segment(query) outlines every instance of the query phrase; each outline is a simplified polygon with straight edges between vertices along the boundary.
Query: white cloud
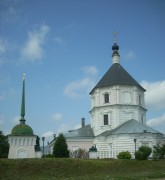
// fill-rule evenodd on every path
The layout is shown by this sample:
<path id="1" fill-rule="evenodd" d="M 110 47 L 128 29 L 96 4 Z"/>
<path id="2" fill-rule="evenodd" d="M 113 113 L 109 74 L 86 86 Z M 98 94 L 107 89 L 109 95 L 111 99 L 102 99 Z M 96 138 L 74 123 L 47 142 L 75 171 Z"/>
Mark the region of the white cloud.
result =
<path id="1" fill-rule="evenodd" d="M 58 134 L 63 133 L 64 134 L 68 132 L 68 130 L 71 130 L 71 125 L 64 123 L 65 124 L 61 124 L 59 128 L 58 127 L 57 132 Z"/>
<path id="2" fill-rule="evenodd" d="M 62 119 L 63 115 L 59 113 L 56 113 L 52 115 L 52 119 L 55 121 L 58 121 Z"/>
<path id="3" fill-rule="evenodd" d="M 21 0 L 3 0 L 5 1 L 0 1 L 1 10 L 0 13 L 0 21 L 3 23 L 13 23 L 19 20 L 21 16 L 22 9 L 20 7 L 21 3 L 20 5 Z"/>
<path id="4" fill-rule="evenodd" d="M 75 125 L 73 129 L 75 130 L 81 128 L 81 124 L 76 124 L 78 125 Z"/>
<path id="5" fill-rule="evenodd" d="M 17 116 L 13 118 L 12 121 L 13 126 L 19 124 L 20 117 L 18 116 Z"/>
<path id="6" fill-rule="evenodd" d="M 76 98 L 84 95 L 85 93 L 85 96 L 88 92 L 89 94 L 89 90 L 92 89 L 93 85 L 94 85 L 94 81 L 92 79 L 88 78 L 84 78 L 78 81 L 74 81 L 70 83 L 67 85 L 66 86 L 64 90 L 64 94 L 69 97 L 74 98 Z"/>
<path id="7" fill-rule="evenodd" d="M 53 140 L 53 135 L 54 135 L 53 131 L 49 131 L 44 133 L 43 133 L 42 137 L 48 138 L 52 138 Z"/>
<path id="8" fill-rule="evenodd" d="M 145 94 L 146 107 L 149 109 L 159 110 L 164 109 L 165 109 L 165 81 L 151 82 L 142 81 L 141 85 L 147 90 Z"/>
<path id="9" fill-rule="evenodd" d="M 83 68 L 84 72 L 88 75 L 93 75 L 93 76 L 98 74 L 98 71 L 96 67 L 94 66 L 87 66 Z"/>
<path id="10" fill-rule="evenodd" d="M 147 125 L 154 128 L 164 129 L 165 127 L 165 112 L 163 115 L 159 117 L 153 118 L 147 121 Z"/>
<path id="11" fill-rule="evenodd" d="M 22 58 L 24 58 L 29 61 L 34 62 L 37 60 L 38 60 L 42 59 L 44 54 L 43 45 L 45 44 L 45 40 L 46 36 L 49 31 L 50 28 L 47 25 L 43 24 L 38 31 L 30 32 L 28 34 L 28 39 L 23 48 L 21 52 L 22 56 Z"/>
<path id="12" fill-rule="evenodd" d="M 123 59 L 130 60 L 134 59 L 136 56 L 134 52 L 130 50 L 126 50 L 122 52 L 121 52 Z"/>
<path id="13" fill-rule="evenodd" d="M 75 81 L 73 81 L 67 84 L 64 90 L 64 94 L 69 97 L 72 98 L 74 98 L 83 97 L 83 96 L 88 94 L 93 87 L 95 83 L 95 79 L 94 79 L 95 77 L 98 73 L 98 71 L 96 67 L 94 66 L 86 66 L 82 68 L 85 73 L 85 77 L 82 78 L 82 79 Z"/>
<path id="14" fill-rule="evenodd" d="M 57 37 L 57 35 L 54 39 L 54 42 L 60 45 L 63 45 L 67 43 L 60 37 Z"/>

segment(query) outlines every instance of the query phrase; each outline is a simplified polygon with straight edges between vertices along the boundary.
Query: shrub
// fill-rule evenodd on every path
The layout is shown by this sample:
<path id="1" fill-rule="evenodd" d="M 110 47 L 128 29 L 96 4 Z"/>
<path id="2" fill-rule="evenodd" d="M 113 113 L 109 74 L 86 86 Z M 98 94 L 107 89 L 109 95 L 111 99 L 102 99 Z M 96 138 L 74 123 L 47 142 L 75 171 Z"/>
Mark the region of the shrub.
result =
<path id="1" fill-rule="evenodd" d="M 131 159 L 131 155 L 129 151 L 123 151 L 121 152 L 117 155 L 118 160 L 119 159 Z"/>
<path id="2" fill-rule="evenodd" d="M 54 155 L 52 154 L 46 154 L 48 155 L 43 155 L 42 158 L 54 158 Z"/>
<path id="3" fill-rule="evenodd" d="M 135 152 L 135 159 L 140 160 L 147 160 L 147 159 L 151 153 L 152 151 L 152 149 L 150 147 L 146 146 L 142 146 L 140 147 L 139 147 L 138 151 Z"/>
<path id="4" fill-rule="evenodd" d="M 79 148 L 79 149 L 76 150 L 70 153 L 70 157 L 75 158 L 80 158 L 85 159 L 89 158 L 89 154 L 87 150 Z"/>
<path id="5" fill-rule="evenodd" d="M 152 156 L 154 160 L 163 159 L 165 158 L 165 144 L 164 144 L 161 146 L 157 144 L 157 145 L 153 147 L 153 155 Z"/>

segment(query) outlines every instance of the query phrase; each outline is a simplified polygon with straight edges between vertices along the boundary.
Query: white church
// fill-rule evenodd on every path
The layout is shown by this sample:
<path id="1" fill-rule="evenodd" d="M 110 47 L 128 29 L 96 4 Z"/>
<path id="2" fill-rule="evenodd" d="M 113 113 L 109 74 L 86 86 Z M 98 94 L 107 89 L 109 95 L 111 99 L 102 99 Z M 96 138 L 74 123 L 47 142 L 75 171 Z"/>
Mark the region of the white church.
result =
<path id="1" fill-rule="evenodd" d="M 161 133 L 157 131 L 146 125 L 146 114 L 147 110 L 145 107 L 145 89 L 124 69 L 120 63 L 119 47 L 116 42 L 116 38 L 114 38 L 114 43 L 112 47 L 113 52 L 112 57 L 112 65 L 101 79 L 90 92 L 91 98 L 90 123 L 91 124 L 85 125 L 85 120 L 86 119 L 82 118 L 82 127 L 78 129 L 70 131 L 64 135 L 66 139 L 68 147 L 71 152 L 80 148 L 88 150 L 93 146 L 97 148 L 97 158 L 116 158 L 119 152 L 125 151 L 129 151 L 134 158 L 134 153 L 139 147 L 143 145 L 148 146 L 152 148 L 154 145 L 159 144 L 165 143 L 165 136 Z M 52 153 L 54 142 L 55 144 L 55 137 L 49 145 L 51 154 Z"/>
<path id="2" fill-rule="evenodd" d="M 24 117 L 25 117 L 25 73 L 23 76 L 23 82 L 22 95 L 21 114 L 20 124 L 17 125 L 12 128 L 11 134 L 8 135 L 9 147 L 9 152 L 8 157 L 9 159 L 26 158 L 41 158 L 41 151 L 38 143 L 37 145 L 36 143 L 38 136 L 33 133 L 33 129 L 28 125 L 24 122 L 26 121 Z"/>

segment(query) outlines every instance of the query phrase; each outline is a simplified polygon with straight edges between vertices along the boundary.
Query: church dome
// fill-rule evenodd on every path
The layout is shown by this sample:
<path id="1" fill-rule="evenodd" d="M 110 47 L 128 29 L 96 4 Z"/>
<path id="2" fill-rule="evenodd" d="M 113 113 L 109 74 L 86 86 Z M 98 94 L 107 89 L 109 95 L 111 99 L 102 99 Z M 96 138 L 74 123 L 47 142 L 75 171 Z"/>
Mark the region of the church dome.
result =
<path id="1" fill-rule="evenodd" d="M 116 43 L 116 41 L 112 47 L 113 52 L 115 50 L 117 50 L 118 52 L 119 48 L 119 47 Z"/>
<path id="2" fill-rule="evenodd" d="M 33 135 L 33 131 L 31 127 L 25 124 L 19 124 L 15 126 L 12 130 L 11 134 L 14 135 Z"/>

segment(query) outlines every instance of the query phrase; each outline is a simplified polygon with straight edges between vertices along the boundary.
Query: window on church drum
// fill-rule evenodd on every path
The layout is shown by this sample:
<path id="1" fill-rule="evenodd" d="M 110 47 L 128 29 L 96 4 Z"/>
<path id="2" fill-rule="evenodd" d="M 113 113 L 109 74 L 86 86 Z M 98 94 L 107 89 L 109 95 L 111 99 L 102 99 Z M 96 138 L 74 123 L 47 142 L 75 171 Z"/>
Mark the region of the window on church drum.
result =
<path id="1" fill-rule="evenodd" d="M 141 113 L 141 121 L 143 124 L 143 115 Z"/>
<path id="2" fill-rule="evenodd" d="M 104 125 L 108 125 L 108 115 L 104 115 Z"/>
<path id="3" fill-rule="evenodd" d="M 139 105 L 142 105 L 141 99 L 141 95 L 139 95 Z"/>
<path id="4" fill-rule="evenodd" d="M 105 94 L 104 95 L 104 101 L 105 103 L 109 103 L 109 94 L 107 93 Z"/>

